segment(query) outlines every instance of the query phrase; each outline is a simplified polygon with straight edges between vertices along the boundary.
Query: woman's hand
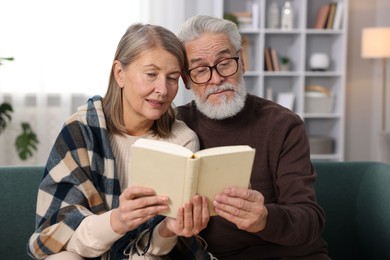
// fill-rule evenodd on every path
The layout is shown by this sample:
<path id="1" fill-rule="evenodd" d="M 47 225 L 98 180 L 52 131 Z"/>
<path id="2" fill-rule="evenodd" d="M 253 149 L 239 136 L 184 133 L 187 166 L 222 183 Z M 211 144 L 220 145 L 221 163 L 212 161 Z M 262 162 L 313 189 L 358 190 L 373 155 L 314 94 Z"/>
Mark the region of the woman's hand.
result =
<path id="1" fill-rule="evenodd" d="M 167 202 L 168 204 L 168 196 L 157 196 L 154 190 L 149 188 L 138 186 L 130 186 L 122 192 L 119 198 L 119 207 L 112 211 L 110 220 L 111 222 L 111 226 L 115 232 L 122 235 L 131 230 L 159 214 L 168 209 Z"/>
<path id="2" fill-rule="evenodd" d="M 159 225 L 159 232 L 161 236 L 165 237 L 176 236 L 174 235 L 181 236 L 190 237 L 197 234 L 207 226 L 210 216 L 207 198 L 197 195 L 190 201 L 185 203 L 184 207 L 179 209 L 176 218 L 172 218 L 168 217 Z"/>

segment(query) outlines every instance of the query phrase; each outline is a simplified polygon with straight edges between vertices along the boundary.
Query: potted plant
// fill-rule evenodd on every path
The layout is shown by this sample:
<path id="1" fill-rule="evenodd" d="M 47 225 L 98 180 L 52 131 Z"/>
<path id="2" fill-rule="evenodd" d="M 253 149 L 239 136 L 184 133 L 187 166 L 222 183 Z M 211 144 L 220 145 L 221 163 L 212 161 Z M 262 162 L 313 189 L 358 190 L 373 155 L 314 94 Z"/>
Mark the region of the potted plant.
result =
<path id="1" fill-rule="evenodd" d="M 289 58 L 285 56 L 281 56 L 280 59 L 280 66 L 282 71 L 290 71 L 290 60 Z"/>
<path id="2" fill-rule="evenodd" d="M 223 18 L 226 20 L 228 20 L 234 23 L 238 26 L 239 26 L 239 22 L 237 16 L 232 13 L 226 12 L 228 13 L 224 13 Z"/>
<path id="3" fill-rule="evenodd" d="M 15 146 L 18 155 L 21 160 L 26 160 L 34 155 L 33 154 L 37 149 L 37 145 L 39 141 L 36 134 L 32 129 L 29 123 L 25 122 L 21 122 L 20 126 L 21 130 L 20 134 L 16 138 L 15 142 Z M 12 118 L 13 109 L 12 105 L 6 102 L 0 103 L 0 134 L 4 133 L 5 129 L 11 124 Z M 3 61 L 12 61 L 15 59 L 12 57 L 5 57 L 7 58 L 0 57 L 0 65 L 2 65 Z"/>

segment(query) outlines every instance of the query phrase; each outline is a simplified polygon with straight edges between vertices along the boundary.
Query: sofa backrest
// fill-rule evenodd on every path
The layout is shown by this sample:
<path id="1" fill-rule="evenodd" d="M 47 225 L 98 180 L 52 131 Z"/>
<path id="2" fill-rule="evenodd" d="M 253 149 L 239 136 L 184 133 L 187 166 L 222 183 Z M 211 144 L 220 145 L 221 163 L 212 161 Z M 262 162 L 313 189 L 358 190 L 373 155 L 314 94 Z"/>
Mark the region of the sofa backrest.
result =
<path id="1" fill-rule="evenodd" d="M 325 229 L 323 235 L 329 246 L 329 254 L 334 259 L 390 259 L 390 251 L 388 248 L 390 241 L 390 188 L 390 165 L 377 162 L 315 162 L 313 163 L 318 175 L 315 186 L 318 202 L 323 208 L 326 214 L 326 220 Z"/>
<path id="2" fill-rule="evenodd" d="M 32 167 L 25 167 L 1 167 L 0 172 L 0 191 L 1 195 L 0 202 L 0 259 L 19 259 L 17 260 L 31 259 L 26 252 L 27 243 L 29 238 L 35 230 L 35 217 L 37 193 L 39 184 L 45 168 L 36 166 Z"/>
<path id="3" fill-rule="evenodd" d="M 390 251 L 388 247 L 390 240 L 390 187 L 390 165 L 372 162 L 312 162 L 318 175 L 315 187 L 318 201 L 325 211 L 326 215 L 326 222 L 323 236 L 328 243 L 330 256 L 334 259 L 390 259 Z M 36 200 L 38 188 L 45 167 L 35 166 L 33 167 L 0 167 L 0 190 L 1 194 L 0 203 L 0 252 L 0 259 L 30 259 L 26 253 L 27 241 L 34 231 L 35 222 Z"/>

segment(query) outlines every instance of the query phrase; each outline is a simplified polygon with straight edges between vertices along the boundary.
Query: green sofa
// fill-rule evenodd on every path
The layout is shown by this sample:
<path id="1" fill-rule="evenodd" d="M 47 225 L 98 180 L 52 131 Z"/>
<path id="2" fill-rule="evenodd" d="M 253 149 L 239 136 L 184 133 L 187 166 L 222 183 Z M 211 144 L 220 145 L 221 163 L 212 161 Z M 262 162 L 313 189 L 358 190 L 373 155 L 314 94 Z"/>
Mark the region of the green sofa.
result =
<path id="1" fill-rule="evenodd" d="M 314 166 L 319 174 L 315 186 L 319 203 L 325 210 L 327 218 L 324 234 L 324 238 L 328 241 L 330 255 L 334 260 L 385 259 L 390 259 L 390 165 L 376 162 L 313 162 Z M 14 259 L 19 260 L 30 259 L 25 252 L 27 241 L 34 229 L 34 220 L 37 190 L 44 168 L 35 166 L 33 167 L 0 167 L 0 188 L 2 196 L 0 200 L 0 253 L 0 259 Z"/>

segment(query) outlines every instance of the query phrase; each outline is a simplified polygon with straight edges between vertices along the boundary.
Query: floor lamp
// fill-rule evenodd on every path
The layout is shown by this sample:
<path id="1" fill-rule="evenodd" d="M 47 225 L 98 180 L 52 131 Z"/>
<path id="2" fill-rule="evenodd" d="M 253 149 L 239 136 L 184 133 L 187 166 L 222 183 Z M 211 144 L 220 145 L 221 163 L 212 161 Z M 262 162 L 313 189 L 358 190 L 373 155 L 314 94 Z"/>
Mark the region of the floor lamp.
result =
<path id="1" fill-rule="evenodd" d="M 390 56 L 390 27 L 373 27 L 371 28 L 364 28 L 362 32 L 362 43 L 361 54 L 363 58 L 378 58 L 382 59 L 383 64 L 382 83 L 382 132 L 385 133 L 387 129 L 386 120 L 386 112 L 387 108 L 386 104 L 387 92 L 387 60 Z"/>

